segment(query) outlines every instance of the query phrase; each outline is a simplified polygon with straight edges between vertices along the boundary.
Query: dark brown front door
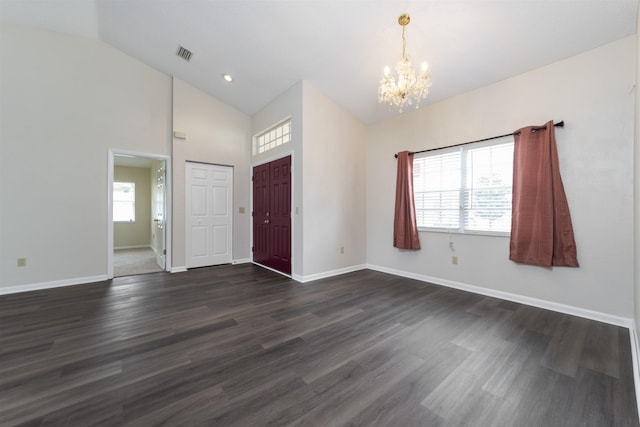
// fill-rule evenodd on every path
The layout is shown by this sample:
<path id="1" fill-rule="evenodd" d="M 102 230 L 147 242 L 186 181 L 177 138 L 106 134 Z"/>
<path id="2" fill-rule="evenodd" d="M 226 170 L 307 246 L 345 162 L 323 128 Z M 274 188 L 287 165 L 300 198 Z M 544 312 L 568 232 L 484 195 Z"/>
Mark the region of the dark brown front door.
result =
<path id="1" fill-rule="evenodd" d="M 291 274 L 291 155 L 269 163 L 254 167 L 253 172 L 253 261 L 287 274 Z"/>
<path id="2" fill-rule="evenodd" d="M 254 167 L 253 172 L 253 261 L 263 265 L 267 265 L 270 257 L 269 242 L 269 219 L 268 215 L 269 211 L 269 182 L 270 178 L 269 169 L 269 164 Z"/>

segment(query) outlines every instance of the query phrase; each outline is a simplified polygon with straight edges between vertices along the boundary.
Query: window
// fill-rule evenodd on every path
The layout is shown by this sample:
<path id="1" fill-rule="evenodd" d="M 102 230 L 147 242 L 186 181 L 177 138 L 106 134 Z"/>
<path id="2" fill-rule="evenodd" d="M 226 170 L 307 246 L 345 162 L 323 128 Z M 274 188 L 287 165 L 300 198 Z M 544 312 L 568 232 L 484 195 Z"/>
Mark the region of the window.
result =
<path id="1" fill-rule="evenodd" d="M 135 222 L 135 183 L 131 182 L 113 182 L 113 222 Z"/>
<path id="2" fill-rule="evenodd" d="M 290 118 L 284 121 L 259 134 L 255 138 L 255 152 L 258 154 L 262 153 L 281 145 L 289 142 L 291 137 L 291 123 Z"/>
<path id="3" fill-rule="evenodd" d="M 513 141 L 507 142 L 488 144 L 474 144 L 445 151 L 441 150 L 414 157 L 414 189 L 417 223 L 419 228 L 465 233 L 492 234 L 509 234 L 511 225 L 512 173 L 513 161 Z"/>

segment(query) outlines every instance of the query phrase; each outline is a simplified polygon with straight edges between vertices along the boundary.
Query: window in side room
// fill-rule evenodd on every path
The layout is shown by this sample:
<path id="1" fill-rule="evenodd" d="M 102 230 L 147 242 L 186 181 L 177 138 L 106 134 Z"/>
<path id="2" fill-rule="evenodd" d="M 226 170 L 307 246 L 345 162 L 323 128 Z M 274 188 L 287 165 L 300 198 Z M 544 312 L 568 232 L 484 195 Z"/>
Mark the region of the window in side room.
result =
<path id="1" fill-rule="evenodd" d="M 113 222 L 135 222 L 135 183 L 131 182 L 113 182 Z"/>

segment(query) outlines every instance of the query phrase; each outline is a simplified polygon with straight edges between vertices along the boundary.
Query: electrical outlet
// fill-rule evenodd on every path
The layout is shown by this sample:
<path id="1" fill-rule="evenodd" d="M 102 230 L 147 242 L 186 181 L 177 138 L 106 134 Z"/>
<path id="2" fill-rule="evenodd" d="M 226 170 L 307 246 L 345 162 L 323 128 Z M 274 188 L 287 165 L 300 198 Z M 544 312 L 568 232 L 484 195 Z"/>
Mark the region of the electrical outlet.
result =
<path id="1" fill-rule="evenodd" d="M 456 256 L 452 256 L 451 259 L 452 264 L 457 265 L 458 263 L 458 257 Z"/>
<path id="2" fill-rule="evenodd" d="M 341 246 L 340 249 L 340 253 L 343 254 L 344 254 L 344 246 Z"/>
<path id="3" fill-rule="evenodd" d="M 18 258 L 17 261 L 17 266 L 20 267 L 25 267 L 26 265 L 26 258 Z"/>

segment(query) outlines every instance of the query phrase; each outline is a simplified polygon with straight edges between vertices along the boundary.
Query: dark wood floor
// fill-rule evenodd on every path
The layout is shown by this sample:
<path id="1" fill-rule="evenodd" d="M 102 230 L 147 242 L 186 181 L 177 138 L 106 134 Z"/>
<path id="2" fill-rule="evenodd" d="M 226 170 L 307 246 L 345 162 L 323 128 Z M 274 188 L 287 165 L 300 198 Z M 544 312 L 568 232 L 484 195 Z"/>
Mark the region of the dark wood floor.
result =
<path id="1" fill-rule="evenodd" d="M 249 264 L 195 270 L 178 274 L 160 273 L 122 278 L 108 282 L 11 295 L 0 297 L 0 425 L 132 425 L 255 426 L 268 425 L 343 426 L 638 426 L 629 338 L 627 329 L 367 270 L 302 285 Z"/>

